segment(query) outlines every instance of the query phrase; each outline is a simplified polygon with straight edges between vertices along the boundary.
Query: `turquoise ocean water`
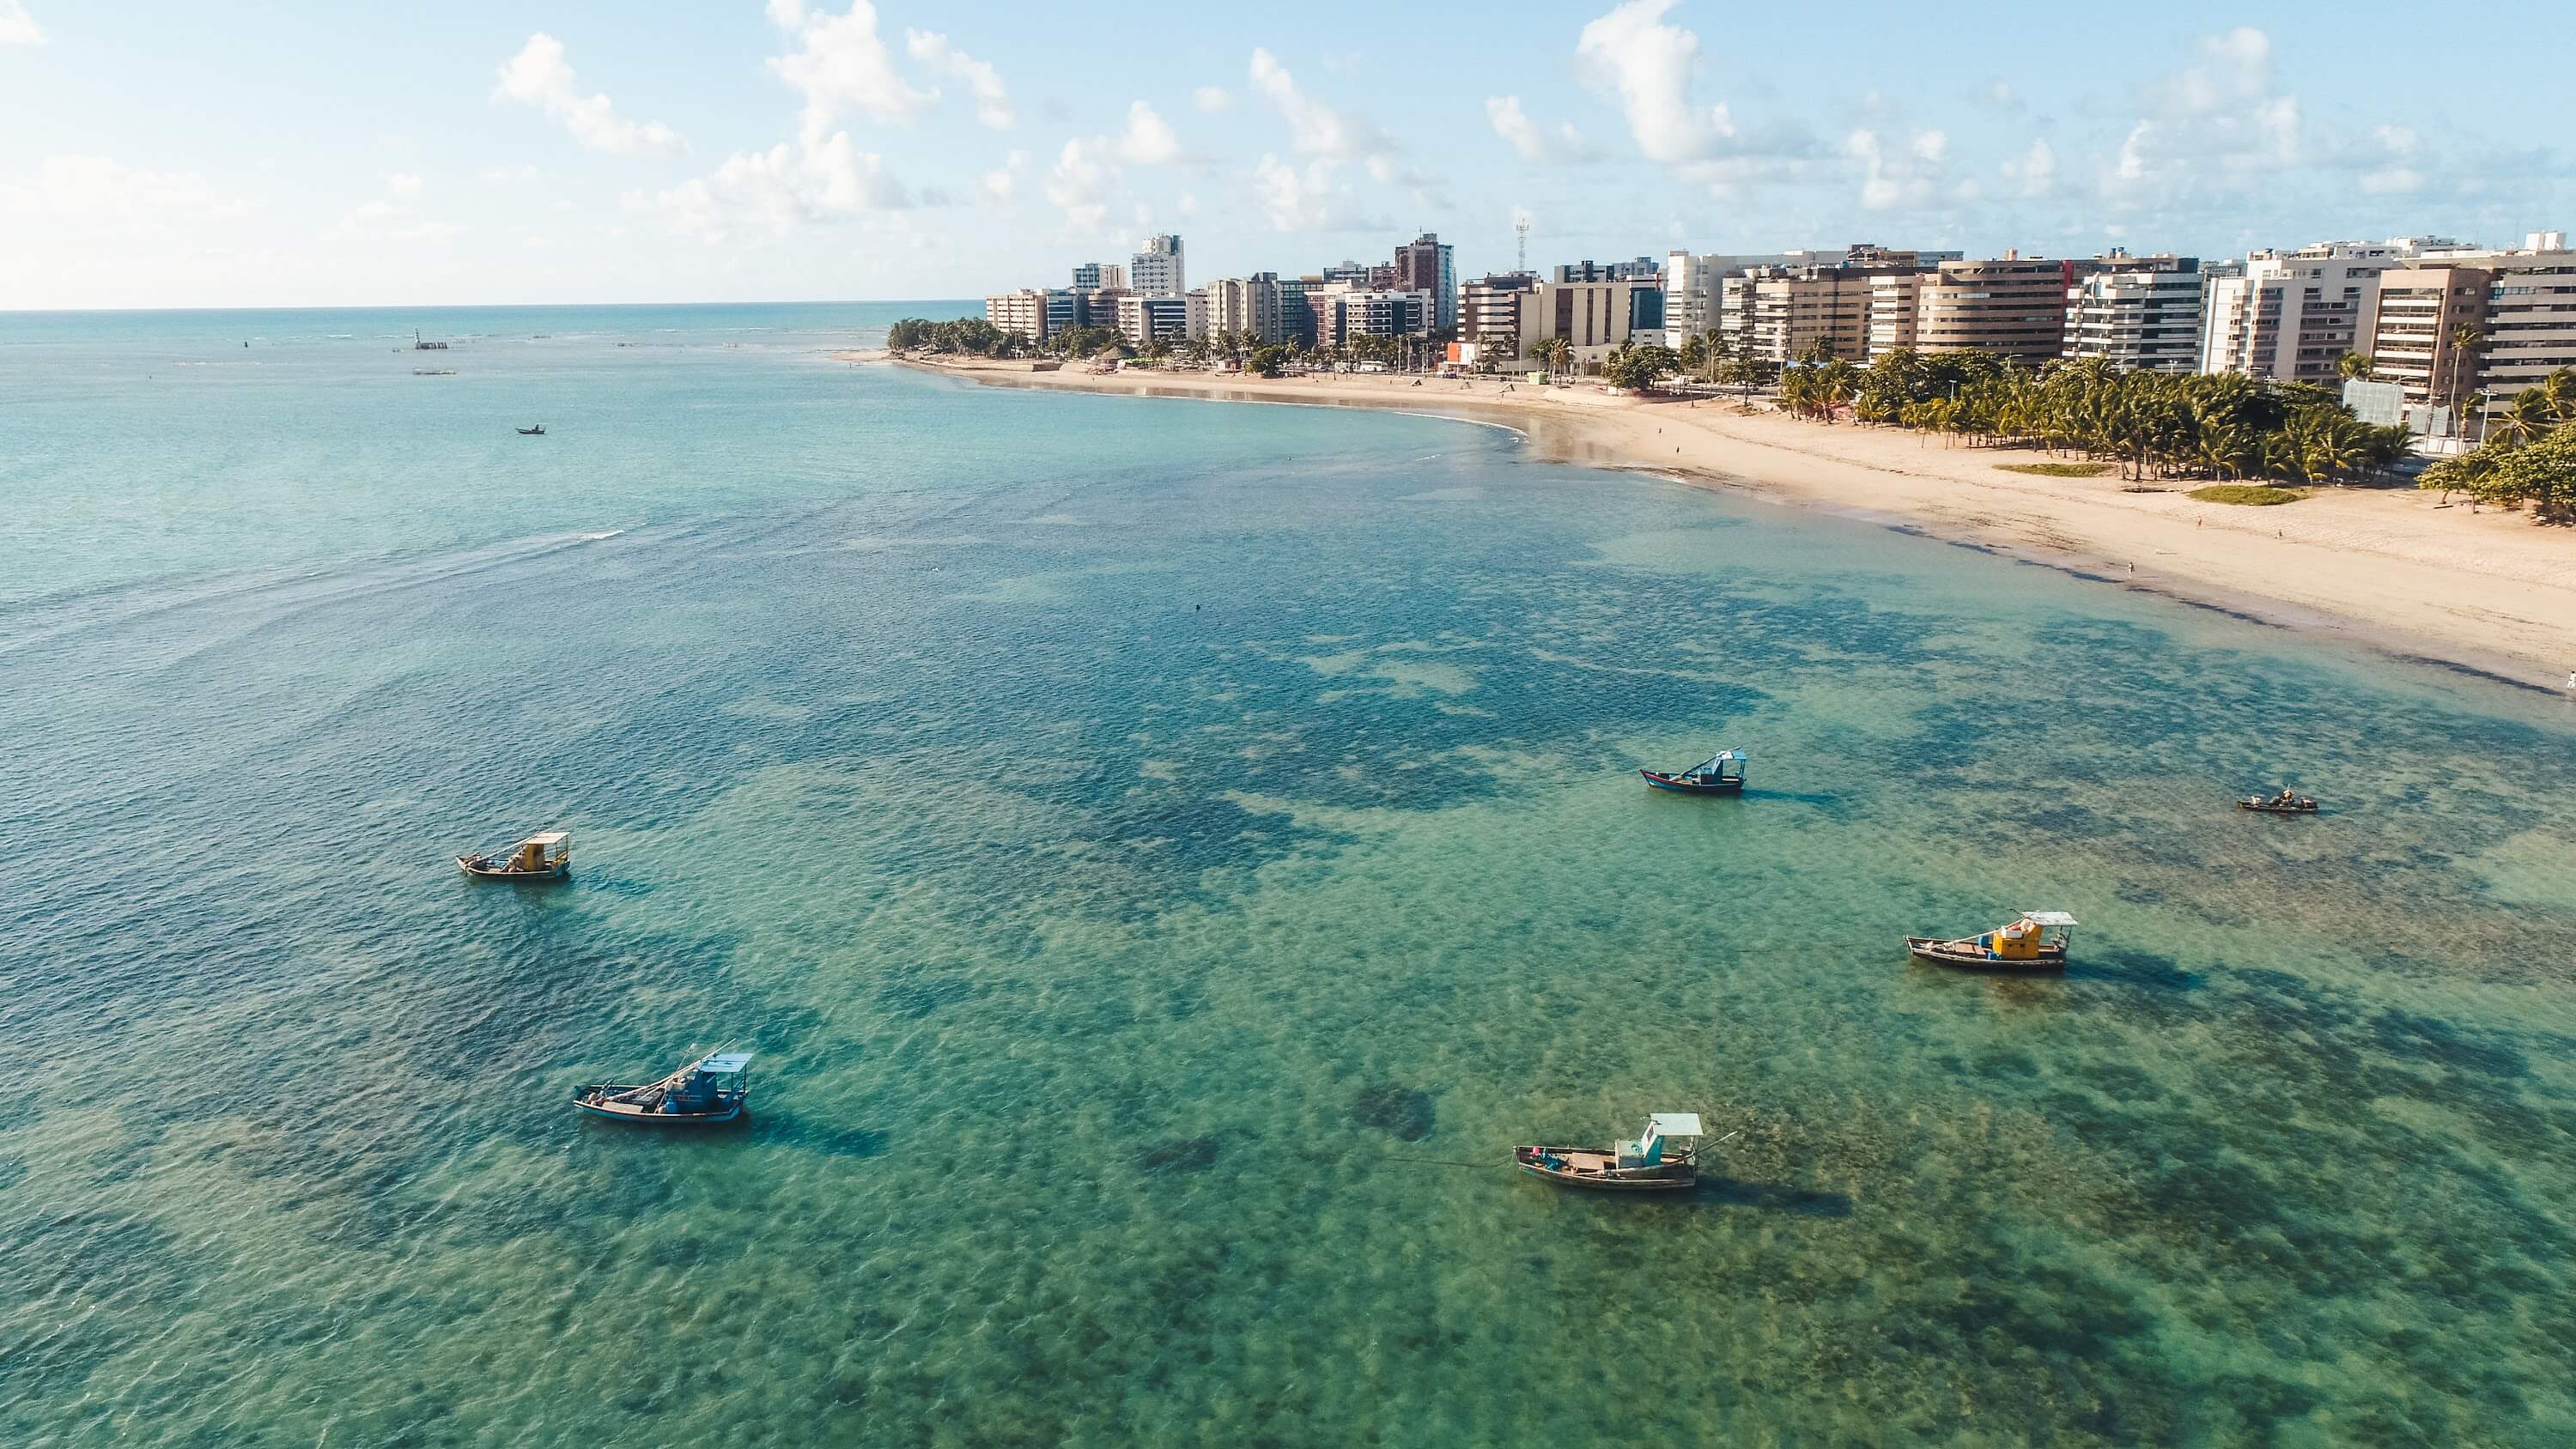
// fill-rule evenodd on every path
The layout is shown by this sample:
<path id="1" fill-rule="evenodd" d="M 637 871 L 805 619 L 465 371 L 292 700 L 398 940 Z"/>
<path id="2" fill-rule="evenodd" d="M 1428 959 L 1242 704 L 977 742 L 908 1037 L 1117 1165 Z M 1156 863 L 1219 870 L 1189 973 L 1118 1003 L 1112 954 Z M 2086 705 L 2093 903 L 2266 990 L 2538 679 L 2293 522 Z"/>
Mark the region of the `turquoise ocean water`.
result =
<path id="1" fill-rule="evenodd" d="M 2565 1444 L 2576 1435 L 2576 719 L 2568 703 L 1873 526 L 1527 459 L 1505 430 L 1394 414 L 1001 392 L 828 359 L 897 315 L 950 306 L 0 316 L 0 1024 L 13 1092 L 0 1121 L 0 1442 L 15 1445 Z M 1714 1182 L 1676 1200 L 1602 1200 L 1514 1178 L 1498 1163 L 1515 1140 L 1606 1142 L 1652 1110 L 1700 1111 L 1729 1142 Z M 656 1071 L 723 1041 L 759 1052 L 751 1126 L 673 1138 L 573 1118 L 573 1083 Z M 1996 980 L 1908 965 L 1898 935 L 1972 930 L 2051 906 L 2085 922 L 2064 980 Z M 556 823 L 578 832 L 574 881 L 547 891 L 470 884 L 447 858 Z M 1649 796 L 1633 770 L 1751 748 L 1743 800 Z M 2313 821 L 2241 816 L 2227 797 L 2292 782 L 2334 807 Z"/>

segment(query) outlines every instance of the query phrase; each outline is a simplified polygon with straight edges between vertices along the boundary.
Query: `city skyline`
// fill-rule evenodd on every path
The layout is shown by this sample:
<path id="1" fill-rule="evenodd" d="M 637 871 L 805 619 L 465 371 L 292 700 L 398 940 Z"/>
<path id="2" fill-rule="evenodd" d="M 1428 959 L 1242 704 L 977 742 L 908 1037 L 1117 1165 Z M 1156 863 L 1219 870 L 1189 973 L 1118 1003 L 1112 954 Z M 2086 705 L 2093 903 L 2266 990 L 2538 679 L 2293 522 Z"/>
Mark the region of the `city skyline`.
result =
<path id="1" fill-rule="evenodd" d="M 1459 277 L 1511 266 L 1516 219 L 1530 222 L 1531 266 L 1692 250 L 1763 252 L 1874 241 L 1984 255 L 2175 251 L 2213 257 L 2326 240 L 2434 233 L 2505 246 L 2576 211 L 2568 152 L 2496 117 L 2547 112 L 2555 55 L 2408 25 L 2395 5 L 2346 7 L 2331 24 L 2247 24 L 2243 11 L 2176 5 L 2145 35 L 1981 16 L 1964 28 L 1919 8 L 1868 7 L 1828 37 L 1793 16 L 1684 0 L 1494 9 L 1403 47 L 1372 41 L 1368 12 L 1326 4 L 1288 17 L 1227 12 L 1158 34 L 1066 23 L 1046 10 L 957 15 L 909 5 L 741 4 L 659 15 L 644 26 L 607 4 L 465 5 L 398 20 L 290 3 L 254 18 L 148 6 L 115 14 L 35 0 L 0 1 L 0 274 L 0 309 L 969 297 L 1057 272 L 1060 257 L 1124 258 L 1147 234 L 1186 232 L 1194 277 L 1295 271 L 1345 256 L 1375 257 L 1423 230 L 1455 244 Z M 2354 77 L 2382 73 L 2394 54 L 2415 74 L 2476 73 L 2476 87 L 2391 108 Z M 2545 6 L 2504 4 L 2482 37 L 2553 22 Z"/>

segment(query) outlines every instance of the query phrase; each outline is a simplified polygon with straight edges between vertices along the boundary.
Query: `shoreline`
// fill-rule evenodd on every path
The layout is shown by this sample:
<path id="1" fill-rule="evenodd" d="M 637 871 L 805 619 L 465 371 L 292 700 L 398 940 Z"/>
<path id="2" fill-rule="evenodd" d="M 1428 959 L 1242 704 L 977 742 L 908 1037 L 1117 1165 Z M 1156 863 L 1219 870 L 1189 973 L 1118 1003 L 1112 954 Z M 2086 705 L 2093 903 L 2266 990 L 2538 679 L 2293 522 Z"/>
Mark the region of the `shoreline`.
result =
<path id="1" fill-rule="evenodd" d="M 2181 490 L 2128 493 L 2116 477 L 2059 479 L 2002 472 L 1995 464 L 2037 459 L 2030 451 L 1950 447 L 1905 431 L 1736 413 L 1734 404 L 1616 397 L 1592 387 L 1377 375 L 1267 379 L 1205 373 L 1030 371 L 1024 363 L 889 358 L 883 353 L 834 353 L 842 361 L 882 361 L 984 385 L 1116 395 L 1389 410 L 1502 427 L 1519 434 L 1537 460 L 1653 474 L 1681 484 L 1838 514 L 2292 632 L 2336 638 L 2394 658 L 2558 698 L 2576 664 L 2576 543 L 2517 514 L 2443 507 L 2421 490 L 2324 488 L 2298 503 L 2260 508 L 2192 501 Z"/>

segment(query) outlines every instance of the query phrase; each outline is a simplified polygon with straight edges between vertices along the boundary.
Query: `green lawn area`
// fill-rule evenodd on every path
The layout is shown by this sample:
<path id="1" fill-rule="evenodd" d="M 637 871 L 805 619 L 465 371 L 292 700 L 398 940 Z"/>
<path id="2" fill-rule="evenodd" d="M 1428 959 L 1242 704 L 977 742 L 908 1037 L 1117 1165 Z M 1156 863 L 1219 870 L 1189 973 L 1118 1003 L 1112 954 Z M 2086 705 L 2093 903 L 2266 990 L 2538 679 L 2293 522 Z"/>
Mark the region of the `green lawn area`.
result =
<path id="1" fill-rule="evenodd" d="M 2302 490 L 2252 484 L 2217 484 L 2191 490 L 2187 496 L 2200 501 L 2255 506 L 2268 506 L 2294 502 L 2309 496 Z"/>
<path id="2" fill-rule="evenodd" d="M 2029 475 L 2060 478 L 2077 478 L 2101 476 L 2112 472 L 2117 465 L 2105 462 L 2049 462 L 2020 464 L 1996 464 L 2000 470 Z"/>

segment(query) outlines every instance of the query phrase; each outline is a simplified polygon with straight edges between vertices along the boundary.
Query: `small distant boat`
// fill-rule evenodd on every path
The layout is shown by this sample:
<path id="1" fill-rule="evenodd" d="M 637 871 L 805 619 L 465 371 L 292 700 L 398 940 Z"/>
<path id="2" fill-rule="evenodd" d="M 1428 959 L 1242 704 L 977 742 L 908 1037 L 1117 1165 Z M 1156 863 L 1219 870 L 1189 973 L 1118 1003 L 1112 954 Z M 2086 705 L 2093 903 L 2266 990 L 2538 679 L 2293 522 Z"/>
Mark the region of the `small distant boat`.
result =
<path id="1" fill-rule="evenodd" d="M 416 328 L 414 350 L 447 350 L 450 345 L 444 341 L 424 341 Z"/>
<path id="2" fill-rule="evenodd" d="M 2259 813 L 2290 814 L 2317 814 L 2320 808 L 2314 799 L 2296 795 L 2286 788 L 2278 795 L 2267 797 L 2240 797 L 2236 802 L 2238 809 Z"/>
<path id="3" fill-rule="evenodd" d="M 516 428 L 517 433 L 522 436 L 544 436 L 546 431 L 544 425 L 540 424 L 532 427 Z"/>
<path id="4" fill-rule="evenodd" d="M 1719 752 L 1707 760 L 1680 772 L 1670 773 L 1641 769 L 1639 773 L 1651 788 L 1687 794 L 1741 793 L 1750 754 L 1742 748 L 1730 748 Z"/>
<path id="5" fill-rule="evenodd" d="M 1905 937 L 1908 952 L 1916 959 L 1972 969 L 2054 971 L 2066 968 L 2073 927 L 2078 924 L 2072 916 L 2060 911 L 2025 912 L 2018 921 L 1978 936 L 1953 940 L 1925 937 Z"/>
<path id="6" fill-rule="evenodd" d="M 748 1067 L 753 1058 L 751 1053 L 718 1052 L 692 1062 L 659 1081 L 645 1084 L 586 1084 L 574 1089 L 573 1100 L 578 1111 L 607 1119 L 653 1125 L 709 1125 L 732 1122 L 742 1114 L 749 1092 Z"/>
<path id="7" fill-rule="evenodd" d="M 480 878 L 528 881 L 559 881 L 568 878 L 570 862 L 570 832 L 550 831 L 533 834 L 498 854 L 456 857 L 457 863 L 467 874 Z"/>
<path id="8" fill-rule="evenodd" d="M 1514 1163 L 1521 1172 L 1570 1186 L 1603 1191 L 1650 1191 L 1684 1189 L 1696 1185 L 1698 1138 L 1703 1134 L 1699 1116 L 1693 1113 L 1651 1113 L 1639 1140 L 1621 1143 L 1613 1150 L 1537 1145 L 1515 1146 Z"/>

